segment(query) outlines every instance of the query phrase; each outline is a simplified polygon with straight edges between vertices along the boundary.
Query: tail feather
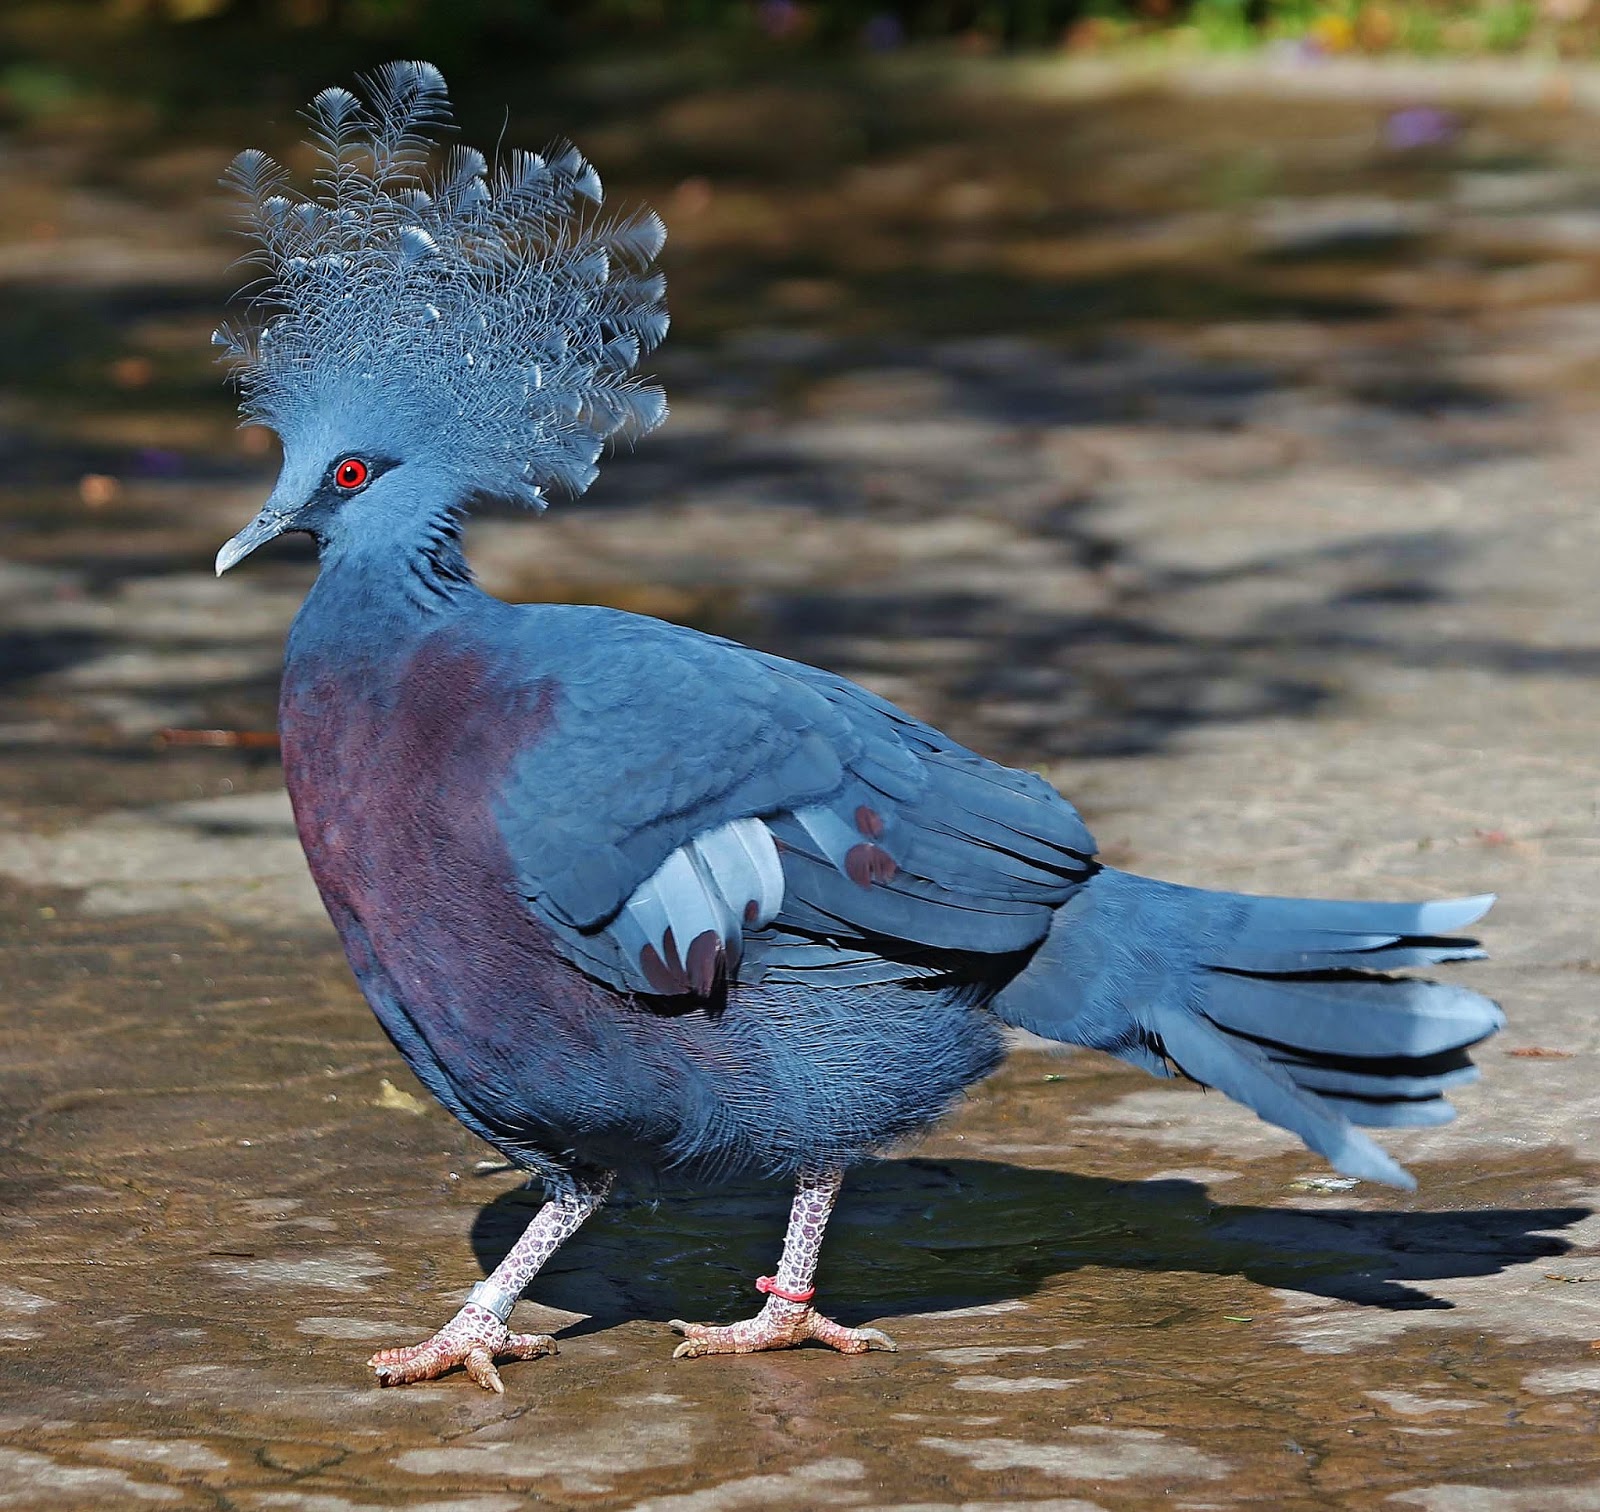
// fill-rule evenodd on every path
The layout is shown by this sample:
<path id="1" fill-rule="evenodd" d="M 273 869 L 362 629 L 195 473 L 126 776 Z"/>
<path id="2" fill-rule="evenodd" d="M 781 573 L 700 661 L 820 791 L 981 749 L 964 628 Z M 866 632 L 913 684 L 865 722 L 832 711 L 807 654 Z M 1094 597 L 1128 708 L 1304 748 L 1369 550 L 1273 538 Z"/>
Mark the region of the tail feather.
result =
<path id="1" fill-rule="evenodd" d="M 1454 1120 L 1457 1110 L 1441 1097 L 1422 1099 L 1355 1099 L 1324 1095 L 1321 1100 L 1325 1106 L 1340 1113 L 1353 1124 L 1371 1127 L 1428 1127 L 1446 1124 Z"/>
<path id="2" fill-rule="evenodd" d="M 1227 1035 L 1206 1019 L 1181 1009 L 1161 1009 L 1156 1013 L 1156 1027 L 1169 1057 L 1194 1080 L 1222 1092 L 1254 1110 L 1261 1118 L 1296 1133 L 1308 1146 L 1345 1174 L 1414 1190 L 1416 1180 L 1373 1141 L 1361 1132 L 1326 1099 L 1305 1094 L 1282 1065 L 1271 1060 L 1260 1047 Z"/>
<path id="3" fill-rule="evenodd" d="M 1498 1029 L 1504 1020 L 1497 1007 L 1479 994 L 1449 985 L 1407 978 L 1237 974 L 1231 965 L 1212 972 L 1202 1011 L 1222 1028 L 1247 1037 L 1292 1049 L 1300 1053 L 1410 1058 L 1431 1055 L 1475 1043 Z"/>
<path id="4" fill-rule="evenodd" d="M 1264 944 L 1240 945 L 1230 956 L 1230 968 L 1250 972 L 1279 973 L 1338 970 L 1383 971 L 1485 958 L 1487 952 L 1467 940 L 1443 937 L 1380 935 L 1349 935 L 1326 932 L 1319 936 L 1312 934 L 1299 937 L 1293 945 L 1276 948 Z"/>
<path id="5" fill-rule="evenodd" d="M 1396 1100 L 1409 1101 L 1440 1098 L 1445 1092 L 1478 1081 L 1481 1072 L 1461 1054 L 1459 1065 L 1435 1074 L 1413 1074 L 1385 1069 L 1367 1072 L 1343 1069 L 1332 1063 L 1276 1057 L 1299 1086 L 1326 1096 L 1344 1098 L 1358 1103 Z M 1395 1063 L 1378 1061 L 1373 1064 L 1386 1067 Z M 1403 1066 L 1414 1067 L 1417 1062 L 1402 1062 Z M 1361 1063 L 1352 1061 L 1344 1064 L 1357 1065 Z"/>
<path id="6" fill-rule="evenodd" d="M 1374 904 L 1221 895 L 1241 906 L 1236 931 L 1227 944 L 1229 969 L 1271 973 L 1345 969 L 1382 970 L 1484 957 L 1476 941 L 1451 936 L 1480 919 L 1494 903 L 1492 894 L 1420 904 Z"/>
<path id="7" fill-rule="evenodd" d="M 994 1000 L 1002 1020 L 1058 1040 L 1101 1049 L 1161 1074 L 1179 1073 L 1226 1094 L 1288 1130 L 1346 1174 L 1411 1188 L 1410 1175 L 1356 1126 L 1397 1127 L 1442 1125 L 1455 1115 L 1443 1094 L 1477 1078 L 1465 1051 L 1503 1026 L 1501 1009 L 1482 995 L 1451 985 L 1375 973 L 1376 969 L 1482 958 L 1477 941 L 1453 934 L 1482 917 L 1494 900 L 1486 896 L 1417 904 L 1382 904 L 1255 897 L 1179 887 L 1104 869 L 1058 910 L 1051 931 L 1028 965 Z"/>

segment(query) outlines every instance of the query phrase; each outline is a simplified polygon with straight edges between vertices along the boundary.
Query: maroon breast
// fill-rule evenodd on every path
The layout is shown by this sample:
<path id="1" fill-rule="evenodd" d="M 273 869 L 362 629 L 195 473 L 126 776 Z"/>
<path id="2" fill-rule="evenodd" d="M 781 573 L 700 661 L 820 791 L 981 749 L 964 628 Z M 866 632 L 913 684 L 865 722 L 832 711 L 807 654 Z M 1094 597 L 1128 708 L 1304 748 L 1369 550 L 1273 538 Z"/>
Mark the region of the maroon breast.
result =
<path id="1" fill-rule="evenodd" d="M 549 941 L 517 893 L 515 869 L 495 821 L 494 804 L 514 755 L 539 738 L 552 716 L 556 690 L 551 681 L 520 683 L 499 675 L 486 655 L 434 636 L 382 666 L 322 658 L 287 670 L 279 714 L 286 779 L 307 860 L 359 977 L 379 966 L 413 1016 L 430 1024 L 429 1038 L 480 1037 L 489 1027 L 484 1017 L 504 1001 L 508 983 L 551 970 Z"/>

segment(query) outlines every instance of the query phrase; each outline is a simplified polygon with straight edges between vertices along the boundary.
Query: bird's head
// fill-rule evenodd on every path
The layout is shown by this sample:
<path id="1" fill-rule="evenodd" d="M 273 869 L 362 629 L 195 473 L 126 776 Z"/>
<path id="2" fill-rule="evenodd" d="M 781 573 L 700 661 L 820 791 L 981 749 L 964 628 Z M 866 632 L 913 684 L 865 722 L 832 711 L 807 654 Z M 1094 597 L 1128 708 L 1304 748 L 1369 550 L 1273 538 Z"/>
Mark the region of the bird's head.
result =
<path id="1" fill-rule="evenodd" d="M 599 177 L 573 147 L 561 145 L 542 155 L 516 151 L 494 170 L 471 148 L 455 147 L 435 165 L 433 133 L 450 122 L 444 80 L 430 64 L 398 61 L 365 80 L 365 100 L 339 88 L 322 91 L 308 110 L 321 166 L 312 197 L 291 194 L 285 171 L 259 151 L 241 153 L 227 176 L 243 202 L 264 279 L 248 291 L 252 318 L 213 337 L 236 372 L 245 418 L 275 430 L 284 448 L 281 475 L 263 510 L 217 556 L 219 574 L 284 531 L 307 531 L 327 551 L 415 549 L 452 530 L 472 498 L 487 496 L 542 509 L 549 492 L 581 493 L 595 477 L 598 455 L 612 436 L 647 432 L 666 416 L 662 391 L 632 375 L 635 364 L 665 334 L 664 281 L 650 269 L 666 233 L 653 213 L 604 218 Z"/>
<path id="2" fill-rule="evenodd" d="M 449 452 L 428 443 L 428 433 L 412 434 L 375 416 L 364 424 L 359 410 L 349 414 L 344 406 L 328 405 L 310 427 L 283 435 L 283 458 L 277 482 L 258 515 L 221 547 L 215 563 L 219 576 L 261 546 L 285 533 L 302 532 L 313 536 L 321 553 L 404 551 L 425 540 L 430 531 L 454 530 L 465 500 L 465 481 Z"/>

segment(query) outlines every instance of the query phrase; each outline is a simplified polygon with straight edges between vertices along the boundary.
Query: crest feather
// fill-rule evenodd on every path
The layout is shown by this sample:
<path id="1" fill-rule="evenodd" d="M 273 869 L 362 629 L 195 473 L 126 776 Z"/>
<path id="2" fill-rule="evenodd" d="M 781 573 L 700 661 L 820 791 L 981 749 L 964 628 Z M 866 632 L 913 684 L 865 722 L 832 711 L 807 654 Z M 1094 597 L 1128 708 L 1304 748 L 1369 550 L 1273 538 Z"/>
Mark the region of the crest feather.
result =
<path id="1" fill-rule="evenodd" d="M 454 145 L 433 168 L 437 137 L 452 124 L 446 85 L 438 70 L 422 62 L 393 62 L 361 81 L 361 95 L 336 87 L 320 92 L 305 112 L 318 162 L 309 196 L 291 190 L 285 168 L 254 148 L 238 155 L 224 179 L 242 203 L 245 228 L 266 278 L 249 290 L 254 321 L 221 328 L 213 339 L 236 371 L 245 417 L 276 429 L 287 445 L 339 414 L 411 430 L 462 476 L 463 488 L 542 507 L 548 487 L 583 492 L 606 440 L 619 432 L 644 433 L 666 417 L 662 390 L 633 376 L 634 365 L 665 336 L 664 281 L 649 269 L 664 243 L 665 227 L 649 210 L 613 220 L 603 217 L 600 177 L 572 145 L 560 142 L 543 154 L 514 151 L 492 172 L 481 152 Z"/>

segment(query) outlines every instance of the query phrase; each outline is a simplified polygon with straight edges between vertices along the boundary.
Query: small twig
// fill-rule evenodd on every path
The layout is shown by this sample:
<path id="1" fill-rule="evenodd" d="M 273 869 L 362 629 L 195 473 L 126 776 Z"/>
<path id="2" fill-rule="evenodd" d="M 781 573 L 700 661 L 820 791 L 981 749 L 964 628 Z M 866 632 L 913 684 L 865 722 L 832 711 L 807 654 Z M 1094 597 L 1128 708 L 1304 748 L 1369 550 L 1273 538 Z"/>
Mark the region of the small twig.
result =
<path id="1" fill-rule="evenodd" d="M 277 748 L 280 742 L 277 732 L 224 729 L 195 729 L 167 728 L 160 731 L 157 737 L 158 743 L 164 747 L 184 746 L 189 747 L 261 749 Z"/>

